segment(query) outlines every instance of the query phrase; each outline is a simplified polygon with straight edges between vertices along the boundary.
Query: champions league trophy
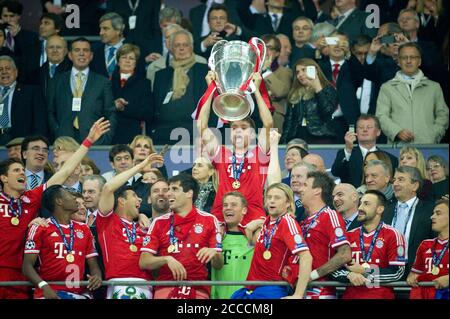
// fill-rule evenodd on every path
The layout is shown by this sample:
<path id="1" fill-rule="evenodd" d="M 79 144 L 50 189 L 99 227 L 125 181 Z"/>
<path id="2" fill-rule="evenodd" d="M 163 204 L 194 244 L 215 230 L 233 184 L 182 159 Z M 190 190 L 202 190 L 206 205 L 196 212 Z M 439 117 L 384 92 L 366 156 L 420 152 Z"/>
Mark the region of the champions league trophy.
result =
<path id="1" fill-rule="evenodd" d="M 247 43 L 242 41 L 230 41 L 222 40 L 218 42 L 213 46 L 209 60 L 209 66 L 211 70 L 216 72 L 216 80 L 215 80 L 219 95 L 214 98 L 212 106 L 216 115 L 225 120 L 230 121 L 235 121 L 240 120 L 248 116 L 251 112 L 251 107 L 247 95 L 253 93 L 255 90 L 252 80 L 253 73 L 260 72 L 263 65 L 266 52 L 266 48 L 264 42 L 258 38 L 253 38 L 251 42 Z"/>

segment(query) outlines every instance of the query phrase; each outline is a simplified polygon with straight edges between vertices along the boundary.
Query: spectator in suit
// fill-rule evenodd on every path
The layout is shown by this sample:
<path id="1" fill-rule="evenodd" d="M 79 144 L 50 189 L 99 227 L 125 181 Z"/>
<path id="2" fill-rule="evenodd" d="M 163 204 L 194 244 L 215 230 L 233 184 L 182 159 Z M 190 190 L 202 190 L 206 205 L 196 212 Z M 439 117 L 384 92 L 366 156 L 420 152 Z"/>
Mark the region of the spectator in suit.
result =
<path id="1" fill-rule="evenodd" d="M 255 32 L 258 37 L 264 34 L 271 34 L 282 33 L 288 35 L 290 38 L 292 35 L 292 23 L 295 18 L 293 11 L 288 9 L 285 5 L 286 0 L 268 0 L 266 4 L 267 6 L 266 12 L 261 14 L 259 13 L 249 14 L 248 17 L 250 20 L 249 24 L 251 30 Z"/>
<path id="2" fill-rule="evenodd" d="M 400 142 L 410 142 L 428 144 L 439 143 L 444 135 L 449 123 L 449 111 L 444 99 L 442 89 L 438 83 L 430 80 L 426 77 L 420 69 L 422 52 L 416 43 L 405 43 L 399 49 L 399 64 L 401 69 L 392 80 L 382 85 L 378 98 L 376 115 L 380 119 L 382 130 L 388 139 L 389 143 Z"/>
<path id="3" fill-rule="evenodd" d="M 347 35 L 350 42 L 352 42 L 357 36 L 362 34 L 370 36 L 372 39 L 377 33 L 377 29 L 374 27 L 368 27 L 366 21 L 369 14 L 364 11 L 358 9 L 355 0 L 336 0 L 335 4 L 340 14 L 334 22 L 334 24 L 339 31 Z"/>
<path id="4" fill-rule="evenodd" d="M 109 153 L 109 160 L 113 170 L 107 172 L 101 175 L 105 178 L 106 182 L 110 180 L 115 176 L 133 167 L 133 152 L 131 148 L 127 145 L 123 144 L 118 144 L 112 146 Z M 132 186 L 143 174 L 138 173 L 130 178 L 127 183 L 128 186 Z"/>
<path id="5" fill-rule="evenodd" d="M 336 108 L 338 100 L 336 91 L 326 78 L 321 69 L 315 61 L 310 59 L 300 59 L 294 66 L 296 73 L 296 77 L 288 96 L 288 103 L 283 134 L 282 143 L 285 143 L 293 138 L 302 138 L 310 144 L 324 143 L 328 144 L 333 142 L 335 137 L 335 133 L 331 125 L 331 116 Z M 315 78 L 309 78 L 306 72 L 306 68 L 313 66 L 317 72 Z"/>
<path id="6" fill-rule="evenodd" d="M 320 59 L 329 55 L 329 47 L 326 42 L 325 38 L 331 36 L 335 31 L 336 33 L 336 28 L 332 24 L 325 22 L 321 23 L 318 23 L 314 25 L 311 36 L 310 41 L 311 46 L 315 49 L 315 58 L 316 60 Z"/>
<path id="7" fill-rule="evenodd" d="M 359 109 L 361 114 L 374 114 L 376 105 L 375 92 L 374 87 L 372 82 L 364 78 L 361 86 L 357 88 L 356 94 L 359 104 Z M 365 35 L 361 35 L 356 38 L 352 44 L 351 51 L 352 55 L 357 59 L 362 66 L 363 66 L 370 48 L 371 42 L 371 38 Z"/>
<path id="8" fill-rule="evenodd" d="M 306 215 L 305 209 L 300 198 L 300 190 L 303 184 L 306 183 L 308 173 L 312 172 L 317 171 L 316 167 L 310 164 L 305 162 L 301 162 L 296 164 L 292 167 L 290 179 L 290 183 L 289 184 L 292 190 L 294 195 L 295 211 L 295 219 L 300 223 L 307 218 L 307 213 Z"/>
<path id="9" fill-rule="evenodd" d="M 381 85 L 392 79 L 400 68 L 398 64 L 398 49 L 401 44 L 409 41 L 402 33 L 400 26 L 396 23 L 388 23 L 380 26 L 377 37 L 373 38 L 363 67 L 363 72 L 364 78 L 372 82 L 374 92 L 373 93 L 373 102 L 369 110 L 368 114 L 376 114 L 376 103 Z M 396 42 L 392 43 L 381 43 L 381 38 L 385 36 L 394 36 Z"/>
<path id="10" fill-rule="evenodd" d="M 18 63 L 20 66 L 20 63 L 12 50 L 11 50 L 5 45 L 6 41 L 6 36 L 9 25 L 5 23 L 1 23 L 0 26 L 0 56 L 5 55 L 12 57 L 15 61 L 17 66 Z"/>
<path id="11" fill-rule="evenodd" d="M 281 45 L 281 49 L 280 54 L 277 61 L 280 66 L 289 67 L 290 63 L 290 58 L 292 51 L 292 45 L 291 45 L 289 37 L 283 34 L 280 33 L 276 35 L 277 37 L 280 41 Z"/>
<path id="12" fill-rule="evenodd" d="M 72 173 L 62 185 L 66 188 L 71 190 L 72 191 L 82 194 L 81 173 L 81 162 L 75 169 Z M 61 169 L 64 164 L 74 153 L 72 152 L 65 152 L 60 154 L 57 158 L 53 160 L 53 164 L 55 171 L 56 172 L 57 172 Z"/>
<path id="13" fill-rule="evenodd" d="M 86 137 L 92 124 L 101 117 L 108 119 L 110 123 L 110 131 L 99 140 L 99 144 L 110 144 L 115 131 L 116 121 L 116 117 L 111 86 L 111 84 L 108 79 L 90 70 L 89 65 L 93 56 L 90 43 L 86 38 L 78 38 L 72 42 L 69 57 L 73 64 L 72 70 L 58 75 L 50 82 L 47 100 L 48 116 L 51 132 L 55 138 L 59 136 L 71 136 L 79 143 Z"/>
<path id="14" fill-rule="evenodd" d="M 160 35 L 158 19 L 162 0 L 156 0 L 147 1 L 139 0 L 128 1 L 118 0 L 108 0 L 106 4 L 107 6 L 106 11 L 116 13 L 120 15 L 125 23 L 124 33 L 128 41 L 139 46 L 143 57 L 151 53 L 149 46 L 155 36 Z"/>
<path id="15" fill-rule="evenodd" d="M 310 44 L 314 24 L 312 20 L 306 17 L 299 17 L 294 20 L 292 27 L 293 32 L 292 36 L 294 41 L 294 44 L 291 57 L 292 61 L 292 65 L 296 63 L 300 58 L 306 58 L 315 59 L 315 49 L 311 43 Z"/>
<path id="16" fill-rule="evenodd" d="M 21 145 L 24 139 L 23 137 L 18 137 L 9 141 L 5 146 L 7 149 L 8 154 L 8 158 L 14 158 L 20 160 L 21 160 Z"/>
<path id="17" fill-rule="evenodd" d="M 374 160 L 370 160 L 364 167 L 364 177 L 363 184 L 357 188 L 357 192 L 362 196 L 367 190 L 377 190 L 383 193 L 388 201 L 389 202 L 395 201 L 393 186 L 391 182 L 392 176 L 392 167 L 388 165 L 385 161 L 376 159 Z"/>
<path id="18" fill-rule="evenodd" d="M 21 148 L 21 157 L 25 165 L 26 185 L 26 190 L 31 190 L 43 184 L 50 179 L 53 173 L 45 168 L 48 161 L 49 144 L 47 139 L 41 135 L 34 135 L 32 136 L 28 136 L 23 140 Z"/>
<path id="19" fill-rule="evenodd" d="M 297 164 L 302 163 L 302 160 L 308 153 L 305 149 L 297 145 L 293 145 L 289 146 L 289 144 L 286 148 L 286 152 L 284 158 L 285 170 L 286 170 L 282 176 L 282 182 L 285 184 L 290 185 L 292 168 Z"/>
<path id="20" fill-rule="evenodd" d="M 192 25 L 192 32 L 194 39 L 195 44 L 199 40 L 197 39 L 203 38 L 210 34 L 212 30 L 209 21 L 209 17 L 211 8 L 217 5 L 228 7 L 225 0 L 201 0 L 202 3 L 194 7 L 189 10 L 189 20 Z"/>
<path id="21" fill-rule="evenodd" d="M 46 46 L 48 38 L 59 34 L 63 27 L 63 21 L 61 17 L 53 13 L 43 13 L 40 19 L 39 33 L 40 41 L 40 50 L 39 63 L 37 67 L 41 66 L 47 61 L 47 57 Z"/>
<path id="22" fill-rule="evenodd" d="M 205 36 L 200 37 L 198 40 L 194 41 L 195 51 L 198 55 L 202 56 L 207 59 L 209 58 L 213 45 L 221 40 L 233 41 L 236 40 L 248 41 L 250 37 L 249 35 L 243 33 L 243 29 L 229 21 L 229 11 L 225 5 L 215 4 L 210 7 L 208 14 L 208 22 L 210 33 Z"/>
<path id="23" fill-rule="evenodd" d="M 106 14 L 101 17 L 99 22 L 100 28 L 100 36 L 102 44 L 93 53 L 93 58 L 90 66 L 93 71 L 106 77 L 111 78 L 114 71 L 117 65 L 117 55 L 118 51 L 124 43 L 125 39 L 123 33 L 125 26 L 124 22 L 121 16 L 116 13 L 112 12 Z"/>
<path id="24" fill-rule="evenodd" d="M 421 49 L 423 53 L 422 68 L 424 72 L 427 76 L 432 77 L 434 69 L 440 57 L 437 47 L 434 42 L 425 41 L 418 37 L 418 32 L 420 24 L 420 20 L 419 16 L 415 10 L 411 9 L 403 9 L 400 13 L 398 17 L 398 23 L 401 29 L 411 42 L 416 42 Z"/>
<path id="25" fill-rule="evenodd" d="M 15 53 L 15 55 L 18 59 L 18 69 L 20 69 L 19 81 L 25 80 L 32 71 L 40 65 L 35 63 L 39 60 L 40 51 L 38 34 L 34 32 L 23 29 L 20 23 L 21 16 L 23 11 L 23 6 L 20 2 L 12 0 L 6 0 L 1 2 L 0 3 L 0 7 L 1 21 L 9 25 L 6 31 L 6 37 L 5 46 Z"/>
<path id="26" fill-rule="evenodd" d="M 277 61 L 280 55 L 281 47 L 281 43 L 274 33 L 261 36 L 261 38 L 265 44 L 267 49 L 263 67 L 261 72 L 273 106 L 275 109 L 273 114 L 274 128 L 278 129 L 278 131 L 281 135 L 283 126 L 286 109 L 286 99 L 290 90 L 292 81 L 292 71 L 285 67 L 279 65 Z"/>
<path id="27" fill-rule="evenodd" d="M 182 13 L 179 9 L 172 7 L 166 7 L 160 11 L 159 16 L 159 29 L 155 36 L 153 36 L 149 44 L 148 43 L 148 48 L 144 54 L 146 63 L 150 63 L 157 60 L 163 56 L 167 56 L 169 50 L 165 44 L 167 39 L 164 33 L 165 28 L 170 24 L 176 24 L 181 26 L 182 20 Z"/>
<path id="28" fill-rule="evenodd" d="M 417 195 L 419 199 L 426 200 L 431 200 L 432 192 L 432 183 L 427 177 L 426 165 L 424 157 L 422 153 L 418 148 L 410 146 L 405 146 L 400 150 L 399 165 L 402 166 L 407 166 L 416 167 L 419 171 L 423 182 L 420 190 Z"/>
<path id="29" fill-rule="evenodd" d="M 420 189 L 422 182 L 418 169 L 414 167 L 404 166 L 399 166 L 395 172 L 393 185 L 396 202 L 389 206 L 383 215 L 383 221 L 395 228 L 404 235 L 407 245 L 407 258 L 408 262 L 407 267 L 408 273 L 414 261 L 418 246 L 425 239 L 433 238 L 431 227 L 431 217 L 433 209 L 433 203 L 421 200 L 417 198 L 417 193 Z"/>
<path id="30" fill-rule="evenodd" d="M 341 214 L 344 219 L 346 226 L 346 232 L 356 228 L 360 227 L 361 223 L 357 220 L 359 201 L 359 195 L 357 191 L 353 185 L 345 183 L 340 183 L 334 187 L 332 195 L 333 195 L 333 205 L 337 212 Z"/>
<path id="31" fill-rule="evenodd" d="M 433 184 L 432 187 L 432 199 L 435 200 L 441 199 L 441 197 L 449 194 L 449 166 L 447 161 L 442 157 L 438 155 L 431 155 L 427 160 L 426 167 L 429 177 Z"/>
<path id="32" fill-rule="evenodd" d="M 176 128 L 181 128 L 175 138 L 182 134 L 190 133 L 189 137 L 192 136 L 193 128 L 191 115 L 195 108 L 198 101 L 206 89 L 204 78 L 208 71 L 207 65 L 196 62 L 193 52 L 193 39 L 191 33 L 185 30 L 180 30 L 171 35 L 170 42 L 170 46 L 173 53 L 173 59 L 170 66 L 156 73 L 153 90 L 155 101 L 155 117 L 154 124 L 152 128 L 152 135 L 153 141 L 157 144 L 173 144 L 174 142 L 170 137 L 172 130 Z"/>
<path id="33" fill-rule="evenodd" d="M 357 119 L 360 114 L 358 102 L 356 96 L 357 89 L 361 84 L 363 80 L 362 72 L 362 68 L 357 59 L 350 54 L 350 48 L 348 38 L 344 33 L 335 33 L 331 36 L 339 38 L 338 43 L 329 45 L 329 57 L 322 58 L 318 63 L 327 78 L 336 89 L 338 96 L 338 100 L 339 104 L 332 114 L 332 123 L 336 136 L 335 143 L 342 143 L 346 132 L 349 125 L 354 125 Z"/>
<path id="34" fill-rule="evenodd" d="M 443 40 L 445 33 L 449 28 L 448 21 L 448 1 L 436 0 L 416 0 L 418 1 L 408 3 L 408 7 L 415 9 L 419 15 L 421 24 L 420 23 L 419 37 L 420 37 L 427 41 L 433 41 L 438 45 L 443 42 Z"/>
<path id="35" fill-rule="evenodd" d="M 42 97 L 38 89 L 32 86 L 24 85 L 17 82 L 18 71 L 14 60 L 8 56 L 0 56 L 0 93 L 1 97 L 0 127 L 0 145 L 4 145 L 15 137 L 26 136 L 33 134 L 41 134 L 45 136 L 47 133 L 47 124 L 45 108 Z"/>
<path id="36" fill-rule="evenodd" d="M 41 89 L 42 94 L 45 99 L 47 98 L 47 89 L 48 89 L 50 80 L 58 74 L 60 74 L 69 71 L 71 67 L 71 63 L 67 56 L 68 52 L 66 40 L 62 37 L 58 35 L 54 35 L 49 37 L 46 41 L 46 53 L 47 61 L 38 69 L 33 72 L 32 73 L 27 82 L 28 84 L 38 85 Z"/>
<path id="37" fill-rule="evenodd" d="M 127 128 L 126 132 L 117 130 L 112 140 L 112 144 L 125 144 L 130 142 L 135 135 L 142 134 L 146 127 L 150 127 L 153 116 L 153 101 L 150 82 L 142 75 L 136 71 L 137 63 L 140 57 L 140 48 L 131 44 L 125 44 L 117 51 L 118 72 L 113 73 L 112 82 L 113 96 L 114 96 L 117 115 L 117 127 L 123 128 Z"/>
<path id="38" fill-rule="evenodd" d="M 373 115 L 361 115 L 356 122 L 356 132 L 348 131 L 345 136 L 345 148 L 338 151 L 331 171 L 333 175 L 340 178 L 342 183 L 349 183 L 356 187 L 360 187 L 363 176 L 363 161 L 368 153 L 379 150 L 376 145 L 377 137 L 381 134 L 381 129 L 379 119 Z M 390 158 L 394 167 L 397 167 L 398 161 L 393 155 L 386 153 Z M 358 143 L 356 148 L 354 143 L 357 141 Z"/>

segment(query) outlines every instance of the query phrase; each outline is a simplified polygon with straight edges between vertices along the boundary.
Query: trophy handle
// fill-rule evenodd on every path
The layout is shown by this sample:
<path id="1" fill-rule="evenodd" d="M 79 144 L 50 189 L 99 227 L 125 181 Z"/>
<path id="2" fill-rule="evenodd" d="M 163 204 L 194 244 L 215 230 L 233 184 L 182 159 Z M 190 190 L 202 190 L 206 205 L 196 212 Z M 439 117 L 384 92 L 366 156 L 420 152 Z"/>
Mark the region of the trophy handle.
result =
<path id="1" fill-rule="evenodd" d="M 253 73 L 257 72 L 260 73 L 264 64 L 265 60 L 266 52 L 267 51 L 266 46 L 263 40 L 259 38 L 255 37 L 250 40 L 251 44 L 254 49 L 256 54 L 257 54 L 260 61 L 258 69 Z M 256 88 L 252 80 L 250 82 L 247 90 L 250 95 L 256 91 Z M 258 45 L 259 44 L 261 44 L 262 49 L 262 53 Z"/>

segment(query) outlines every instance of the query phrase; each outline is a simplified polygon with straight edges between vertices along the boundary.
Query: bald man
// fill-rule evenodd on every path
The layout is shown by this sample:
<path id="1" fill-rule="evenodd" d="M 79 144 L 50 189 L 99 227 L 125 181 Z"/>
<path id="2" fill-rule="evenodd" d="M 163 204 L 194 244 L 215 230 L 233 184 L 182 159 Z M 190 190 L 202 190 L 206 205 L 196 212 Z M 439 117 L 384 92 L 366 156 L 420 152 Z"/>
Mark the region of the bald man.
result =
<path id="1" fill-rule="evenodd" d="M 359 195 L 356 189 L 353 185 L 346 183 L 343 183 L 336 185 L 333 191 L 333 204 L 335 208 L 342 216 L 346 224 L 346 230 L 349 231 L 353 229 L 358 228 L 362 224 L 357 220 L 359 201 Z"/>
<path id="2" fill-rule="evenodd" d="M 304 157 L 303 156 L 303 161 L 307 163 L 315 166 L 319 172 L 327 172 L 326 170 L 324 161 L 322 157 L 321 156 L 317 154 L 309 153 L 309 154 Z"/>

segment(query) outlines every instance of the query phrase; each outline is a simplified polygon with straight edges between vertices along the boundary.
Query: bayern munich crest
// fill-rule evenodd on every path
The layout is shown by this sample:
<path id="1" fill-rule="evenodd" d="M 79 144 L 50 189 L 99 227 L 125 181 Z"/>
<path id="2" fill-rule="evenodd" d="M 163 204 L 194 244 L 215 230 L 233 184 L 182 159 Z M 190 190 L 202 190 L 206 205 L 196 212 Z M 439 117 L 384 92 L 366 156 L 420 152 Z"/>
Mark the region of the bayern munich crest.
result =
<path id="1" fill-rule="evenodd" d="M 84 235 L 82 231 L 76 231 L 76 234 L 77 238 L 82 239 L 84 238 Z"/>
<path id="2" fill-rule="evenodd" d="M 294 240 L 296 244 L 298 244 L 302 243 L 302 239 L 300 235 L 301 234 L 297 234 L 294 236 Z"/>
<path id="3" fill-rule="evenodd" d="M 217 233 L 216 236 L 216 241 L 219 243 L 223 242 L 222 241 L 222 237 L 220 233 Z"/>
<path id="4" fill-rule="evenodd" d="M 148 236 L 144 237 L 143 242 L 143 246 L 149 245 L 147 244 L 150 242 L 150 238 L 151 237 Z"/>
<path id="5" fill-rule="evenodd" d="M 384 242 L 383 241 L 379 239 L 379 240 L 376 241 L 376 247 L 380 249 L 384 246 Z"/>
<path id="6" fill-rule="evenodd" d="M 403 256 L 404 254 L 404 248 L 400 246 L 400 247 L 397 248 L 397 253 L 399 256 Z"/>
<path id="7" fill-rule="evenodd" d="M 343 230 L 341 229 L 343 228 L 339 228 L 339 227 L 335 229 L 335 233 L 336 237 L 342 237 L 344 234 Z"/>
<path id="8" fill-rule="evenodd" d="M 203 226 L 201 224 L 198 224 L 194 225 L 194 232 L 197 234 L 201 234 L 203 231 Z"/>

